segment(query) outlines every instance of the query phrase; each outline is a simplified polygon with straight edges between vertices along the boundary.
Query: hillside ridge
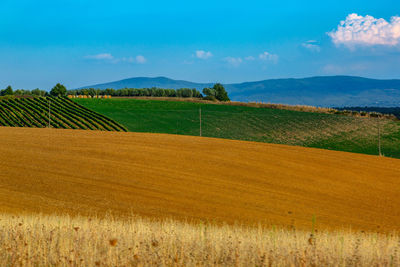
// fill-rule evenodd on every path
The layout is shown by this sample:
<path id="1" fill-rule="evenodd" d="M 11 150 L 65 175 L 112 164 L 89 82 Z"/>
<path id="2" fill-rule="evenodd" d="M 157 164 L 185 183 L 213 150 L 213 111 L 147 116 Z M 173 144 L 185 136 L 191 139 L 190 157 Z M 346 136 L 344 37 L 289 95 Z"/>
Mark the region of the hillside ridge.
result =
<path id="1" fill-rule="evenodd" d="M 232 83 L 224 84 L 232 100 L 249 102 L 253 101 L 297 105 L 304 105 L 332 107 L 353 106 L 368 106 L 391 107 L 400 106 L 400 79 L 376 79 L 353 76 L 316 76 L 307 78 L 270 79 L 258 81 L 250 81 L 239 83 Z M 214 83 L 198 83 L 181 80 L 175 80 L 161 76 L 159 77 L 138 77 L 126 79 L 118 81 L 81 87 L 84 88 L 97 88 L 102 89 L 111 88 L 115 89 L 128 88 L 148 88 L 155 87 L 175 89 L 184 88 L 195 88 L 201 91 L 204 87 L 209 87 Z"/>

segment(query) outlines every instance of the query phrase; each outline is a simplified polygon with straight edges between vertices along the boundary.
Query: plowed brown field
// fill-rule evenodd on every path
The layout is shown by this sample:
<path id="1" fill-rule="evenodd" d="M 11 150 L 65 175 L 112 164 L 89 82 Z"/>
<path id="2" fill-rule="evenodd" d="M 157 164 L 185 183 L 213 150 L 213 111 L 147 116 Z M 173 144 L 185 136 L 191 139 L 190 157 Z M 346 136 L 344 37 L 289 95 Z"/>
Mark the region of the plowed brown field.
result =
<path id="1" fill-rule="evenodd" d="M 250 142 L 158 134 L 99 132 L 88 131 L 0 127 L 0 212 L 30 212 L 83 214 L 96 213 L 101 215 L 109 211 L 122 216 L 133 214 L 155 217 L 166 217 L 223 222 L 257 223 L 303 227 L 311 227 L 311 218 L 315 213 L 318 228 L 347 227 L 369 230 L 400 229 L 400 160 L 373 156 L 306 148 Z"/>

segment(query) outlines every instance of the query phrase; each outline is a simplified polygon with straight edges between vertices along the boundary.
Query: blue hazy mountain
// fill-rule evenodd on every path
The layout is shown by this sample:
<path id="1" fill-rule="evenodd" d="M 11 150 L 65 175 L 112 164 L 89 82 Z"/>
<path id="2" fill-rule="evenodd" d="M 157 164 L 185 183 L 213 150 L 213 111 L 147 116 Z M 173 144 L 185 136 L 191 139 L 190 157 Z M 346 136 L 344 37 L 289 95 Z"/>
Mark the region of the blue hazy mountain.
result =
<path id="1" fill-rule="evenodd" d="M 359 106 L 391 107 L 400 106 L 400 80 L 382 80 L 348 76 L 323 76 L 297 79 L 292 78 L 286 79 L 272 79 L 252 82 L 248 82 L 232 84 L 224 84 L 232 100 L 250 102 L 263 102 L 299 105 L 328 106 L 326 107 Z M 198 83 L 180 80 L 175 80 L 164 77 L 157 77 L 153 78 L 143 77 L 138 77 L 118 81 L 82 87 L 83 88 L 97 88 L 101 89 L 112 88 L 116 89 L 127 88 L 149 88 L 154 87 L 175 89 L 184 88 L 195 88 L 201 91 L 205 87 L 210 87 L 214 83 Z"/>
<path id="2" fill-rule="evenodd" d="M 86 88 L 106 89 L 109 88 L 117 89 L 130 88 L 150 88 L 155 87 L 167 89 L 194 88 L 201 90 L 206 87 L 209 87 L 213 85 L 212 83 L 197 83 L 181 80 L 175 80 L 164 77 L 156 77 L 152 78 L 146 77 L 136 77 L 134 78 L 124 79 L 118 81 L 88 86 L 85 86 L 79 89 Z"/>

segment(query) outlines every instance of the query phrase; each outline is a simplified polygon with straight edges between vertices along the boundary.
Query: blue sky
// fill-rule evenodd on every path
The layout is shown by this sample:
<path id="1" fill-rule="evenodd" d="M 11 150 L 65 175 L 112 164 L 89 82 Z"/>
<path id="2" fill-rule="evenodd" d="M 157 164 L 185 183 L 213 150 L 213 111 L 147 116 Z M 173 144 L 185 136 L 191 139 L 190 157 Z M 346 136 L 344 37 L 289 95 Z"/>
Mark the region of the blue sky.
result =
<path id="1" fill-rule="evenodd" d="M 53 1 L 1 0 L 0 8 L 0 89 L 10 84 L 15 88 L 31 89 L 36 88 L 48 89 L 58 82 L 62 82 L 69 88 L 139 76 L 162 76 L 200 82 L 239 82 L 274 78 L 303 77 L 321 75 L 355 75 L 378 78 L 400 78 L 400 2 L 396 0 L 374 1 L 370 0 L 302 1 L 287 0 L 277 1 L 143 1 L 61 0 Z"/>

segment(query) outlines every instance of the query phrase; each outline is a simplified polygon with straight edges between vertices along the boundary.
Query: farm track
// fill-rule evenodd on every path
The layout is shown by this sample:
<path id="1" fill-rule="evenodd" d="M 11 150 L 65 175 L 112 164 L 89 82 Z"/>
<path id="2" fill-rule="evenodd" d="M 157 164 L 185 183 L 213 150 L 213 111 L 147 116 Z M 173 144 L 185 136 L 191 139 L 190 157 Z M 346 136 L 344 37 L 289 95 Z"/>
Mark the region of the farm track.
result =
<path id="1" fill-rule="evenodd" d="M 0 211 L 11 213 L 62 213 L 104 216 L 108 212 L 123 217 L 133 214 L 158 218 L 172 217 L 176 219 L 200 221 L 271 225 L 301 228 L 310 228 L 313 215 L 317 218 L 317 229 L 348 228 L 376 231 L 400 230 L 400 200 L 398 196 L 400 189 L 400 160 L 366 155 L 307 148 L 220 139 L 160 134 L 130 133 L 29 128 L 0 127 Z"/>

